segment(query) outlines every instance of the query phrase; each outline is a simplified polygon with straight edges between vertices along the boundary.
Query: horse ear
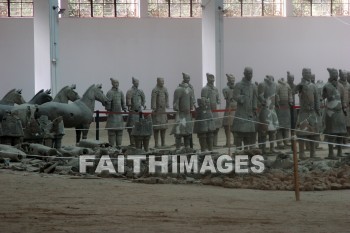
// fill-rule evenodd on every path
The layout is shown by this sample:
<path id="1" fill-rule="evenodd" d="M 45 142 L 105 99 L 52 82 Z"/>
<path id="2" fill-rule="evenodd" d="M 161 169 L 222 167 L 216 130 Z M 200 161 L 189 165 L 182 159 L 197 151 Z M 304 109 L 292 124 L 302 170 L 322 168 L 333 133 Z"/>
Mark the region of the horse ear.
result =
<path id="1" fill-rule="evenodd" d="M 41 89 L 38 93 L 38 94 L 44 92 L 44 89 Z"/>
<path id="2" fill-rule="evenodd" d="M 72 84 L 71 87 L 71 89 L 76 89 L 76 84 Z"/>
<path id="3" fill-rule="evenodd" d="M 97 84 L 96 87 L 100 89 L 102 88 L 102 84 Z"/>
<path id="4" fill-rule="evenodd" d="M 47 94 L 51 94 L 51 89 L 49 89 L 45 91 L 46 93 Z"/>
<path id="5" fill-rule="evenodd" d="M 17 92 L 18 94 L 22 94 L 22 89 L 18 89 Z"/>

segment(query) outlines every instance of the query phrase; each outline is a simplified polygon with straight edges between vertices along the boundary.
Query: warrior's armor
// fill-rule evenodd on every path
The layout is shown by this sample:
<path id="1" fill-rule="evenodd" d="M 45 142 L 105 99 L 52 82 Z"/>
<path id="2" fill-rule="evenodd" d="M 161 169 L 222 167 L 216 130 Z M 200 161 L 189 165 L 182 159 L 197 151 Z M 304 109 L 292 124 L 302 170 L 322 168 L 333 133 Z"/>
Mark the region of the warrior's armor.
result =
<path id="1" fill-rule="evenodd" d="M 153 109 L 152 119 L 153 121 L 153 129 L 159 129 L 159 130 L 168 128 L 167 124 L 168 120 L 167 119 L 166 108 L 168 107 L 169 103 L 169 95 L 166 87 L 160 87 L 156 86 L 152 91 L 151 104 L 151 109 Z"/>

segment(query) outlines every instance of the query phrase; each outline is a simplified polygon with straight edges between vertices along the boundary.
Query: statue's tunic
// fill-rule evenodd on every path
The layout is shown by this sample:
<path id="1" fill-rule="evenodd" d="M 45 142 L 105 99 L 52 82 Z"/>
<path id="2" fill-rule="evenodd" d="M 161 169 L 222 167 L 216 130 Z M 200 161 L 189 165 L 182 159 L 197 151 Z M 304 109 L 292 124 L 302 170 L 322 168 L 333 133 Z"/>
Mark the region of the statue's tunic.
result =
<path id="1" fill-rule="evenodd" d="M 106 107 L 106 110 L 112 112 L 121 112 L 126 109 L 125 104 L 124 95 L 122 91 L 117 89 L 118 88 L 113 88 L 107 92 L 107 98 L 111 101 L 109 106 Z M 122 114 L 108 114 L 106 128 L 110 130 L 119 130 L 123 130 L 124 128 L 124 123 L 123 119 Z"/>
<path id="2" fill-rule="evenodd" d="M 278 83 L 276 93 L 278 101 L 279 108 L 275 110 L 277 114 L 279 125 L 281 127 L 286 128 L 290 128 L 291 126 L 290 104 L 294 102 L 293 101 L 292 91 L 288 83 L 282 80 L 279 80 Z"/>
<path id="3" fill-rule="evenodd" d="M 140 112 L 143 108 L 145 104 L 145 95 L 143 91 L 135 87 L 133 87 L 127 91 L 126 98 L 126 104 L 129 108 L 129 114 L 127 122 L 127 127 L 132 127 L 134 124 L 134 122 L 138 122 L 139 120 L 139 114 L 135 114 L 135 113 Z"/>
<path id="4" fill-rule="evenodd" d="M 224 112 L 223 124 L 221 124 L 225 127 L 229 125 L 229 119 L 230 121 L 229 114 L 229 110 L 231 110 L 231 117 L 234 117 L 236 108 L 237 108 L 237 103 L 233 98 L 233 88 L 232 90 L 229 86 L 227 86 L 222 89 L 223 94 L 224 98 L 226 101 L 225 114 Z M 232 125 L 231 126 L 232 128 Z"/>
<path id="5" fill-rule="evenodd" d="M 206 86 L 202 88 L 201 95 L 202 98 L 207 98 L 209 101 L 209 105 L 211 110 L 217 110 L 217 104 L 220 104 L 220 98 L 218 90 L 215 86 L 207 84 Z M 217 129 L 221 127 L 222 125 L 221 117 L 220 119 L 219 117 L 219 113 L 217 112 L 213 112 L 213 116 L 215 124 L 215 128 Z"/>
<path id="6" fill-rule="evenodd" d="M 313 83 L 309 82 L 303 80 L 302 82 L 295 87 L 295 91 L 299 93 L 300 109 L 296 124 L 296 129 L 299 130 L 295 133 L 299 136 L 312 136 L 316 134 L 313 134 L 318 132 L 319 124 L 318 114 L 320 113 L 320 103 L 317 88 Z"/>
<path id="7" fill-rule="evenodd" d="M 192 134 L 193 130 L 193 124 L 191 114 L 191 109 L 193 109 L 194 105 L 194 96 L 193 91 L 189 86 L 189 85 L 185 83 L 181 83 L 176 89 L 174 93 L 173 106 L 174 110 L 177 111 L 176 117 L 175 121 L 176 123 L 173 128 L 171 134 L 174 134 L 180 136 L 184 136 Z"/>
<path id="8" fill-rule="evenodd" d="M 345 106 L 346 104 L 345 108 L 347 113 L 346 120 L 346 126 L 349 127 L 350 127 L 350 84 L 346 81 L 342 82 L 344 81 L 339 80 L 339 84 L 340 83 L 343 85 L 344 89 L 344 94 Z"/>
<path id="9" fill-rule="evenodd" d="M 233 93 L 233 98 L 237 103 L 237 108 L 233 122 L 232 127 L 232 132 L 243 133 L 252 133 L 256 132 L 255 122 L 256 118 L 254 110 L 257 108 L 257 90 L 255 84 L 248 81 L 244 78 L 235 85 Z"/>
<path id="10" fill-rule="evenodd" d="M 259 99 L 261 103 L 266 103 L 261 109 L 259 113 L 259 122 L 265 123 L 263 124 L 259 124 L 258 128 L 260 132 L 275 131 L 279 126 L 278 118 L 276 113 L 275 106 L 277 102 L 276 97 L 276 90 L 277 88 L 275 83 L 268 84 L 267 81 L 263 81 L 265 82 L 259 84 L 258 89 L 258 99 Z"/>
<path id="11" fill-rule="evenodd" d="M 326 107 L 324 115 L 324 122 L 325 126 L 324 133 L 327 134 L 346 134 L 347 130 L 346 129 L 346 119 L 342 109 L 345 104 L 345 99 L 344 90 L 343 86 L 339 83 L 335 86 L 328 82 L 325 85 L 323 89 L 323 98 L 326 99 Z"/>
<path id="12" fill-rule="evenodd" d="M 210 109 L 211 108 L 205 108 L 199 107 L 197 108 L 196 109 L 196 120 L 194 124 L 194 127 L 193 132 L 199 134 L 213 132 L 216 130 L 215 121 L 213 118 L 213 114 Z"/>
<path id="13" fill-rule="evenodd" d="M 166 109 L 169 104 L 169 97 L 167 89 L 164 87 L 160 87 L 156 86 L 152 91 L 151 102 L 151 107 L 153 110 L 152 118 L 153 124 L 153 129 L 157 130 L 166 129 L 169 127 L 167 125 L 168 121 L 166 111 Z"/>

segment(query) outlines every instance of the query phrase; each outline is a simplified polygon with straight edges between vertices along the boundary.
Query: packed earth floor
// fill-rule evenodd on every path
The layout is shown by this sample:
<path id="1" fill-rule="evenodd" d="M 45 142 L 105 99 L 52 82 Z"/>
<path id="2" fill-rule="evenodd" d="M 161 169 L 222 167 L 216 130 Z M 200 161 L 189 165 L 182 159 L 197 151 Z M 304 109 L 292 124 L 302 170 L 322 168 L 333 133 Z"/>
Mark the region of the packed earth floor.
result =
<path id="1" fill-rule="evenodd" d="M 200 182 L 169 184 L 153 184 L 135 183 L 128 179 L 103 178 L 95 176 L 76 176 L 38 173 L 23 171 L 16 171 L 9 169 L 0 169 L 0 232 L 162 232 L 311 232 L 350 232 L 350 189 L 300 192 L 301 200 L 297 202 L 293 191 L 280 191 L 226 188 L 220 186 L 204 185 Z M 72 145 L 75 138 L 75 131 L 66 130 L 66 135 L 63 140 L 63 145 Z M 316 151 L 322 158 L 328 155 L 326 145 L 322 145 L 323 149 Z M 221 128 L 220 132 L 219 145 L 223 145 L 225 140 L 224 133 Z M 172 135 L 167 135 L 167 145 L 174 145 L 174 139 Z M 107 141 L 107 132 L 102 129 L 100 133 L 102 141 Z M 88 138 L 96 138 L 93 123 Z M 129 144 L 127 132 L 124 132 L 124 144 Z M 198 148 L 198 140 L 194 134 L 194 145 Z M 218 149 L 223 154 L 228 149 Z M 154 142 L 152 138 L 149 145 L 153 146 Z M 350 148 L 343 151 L 350 152 Z"/>

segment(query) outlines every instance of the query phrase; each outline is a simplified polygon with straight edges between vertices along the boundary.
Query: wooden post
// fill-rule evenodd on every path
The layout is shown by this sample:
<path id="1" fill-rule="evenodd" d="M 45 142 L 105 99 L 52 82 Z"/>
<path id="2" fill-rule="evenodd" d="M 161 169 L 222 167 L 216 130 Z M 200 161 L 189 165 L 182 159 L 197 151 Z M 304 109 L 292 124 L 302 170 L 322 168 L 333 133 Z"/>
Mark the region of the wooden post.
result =
<path id="1" fill-rule="evenodd" d="M 295 132 L 294 113 L 294 106 L 291 106 L 290 109 L 292 115 L 291 120 L 292 118 L 291 125 L 291 132 L 292 148 L 293 154 L 294 172 L 294 183 L 295 195 L 296 201 L 300 201 L 300 194 L 299 185 L 298 166 L 297 148 L 296 143 Z"/>
<path id="2" fill-rule="evenodd" d="M 228 138 L 228 155 L 231 156 L 231 106 L 229 106 L 228 112 L 229 110 L 228 119 L 228 129 L 229 133 Z"/>

